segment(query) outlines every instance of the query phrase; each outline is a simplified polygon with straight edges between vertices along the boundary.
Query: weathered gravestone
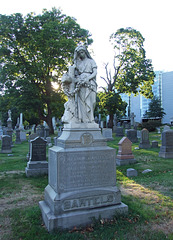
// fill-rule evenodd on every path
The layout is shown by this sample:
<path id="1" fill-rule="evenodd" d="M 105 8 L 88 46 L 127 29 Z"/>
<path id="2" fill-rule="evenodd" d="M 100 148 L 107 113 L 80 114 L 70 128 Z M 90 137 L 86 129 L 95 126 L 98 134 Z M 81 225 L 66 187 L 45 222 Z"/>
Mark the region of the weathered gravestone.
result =
<path id="1" fill-rule="evenodd" d="M 110 128 L 103 128 L 102 131 L 103 138 L 104 136 L 107 140 L 108 141 L 112 141 L 113 140 L 112 133 L 112 129 Z"/>
<path id="2" fill-rule="evenodd" d="M 149 139 L 149 131 L 148 130 L 144 128 L 145 129 L 142 129 L 141 133 L 141 137 L 140 141 L 139 148 L 143 149 L 147 149 L 151 147 Z"/>
<path id="3" fill-rule="evenodd" d="M 36 130 L 37 135 L 40 137 L 44 138 L 44 131 L 45 127 L 41 125 L 39 125 Z"/>
<path id="4" fill-rule="evenodd" d="M 136 163 L 136 159 L 135 161 L 134 156 L 132 153 L 132 149 L 131 151 L 132 142 L 126 137 L 123 137 L 118 144 L 119 145 L 119 149 L 116 159 L 116 163 L 118 166 L 131 164 Z"/>
<path id="5" fill-rule="evenodd" d="M 168 131 L 163 131 L 162 134 L 162 146 L 160 148 L 159 157 L 166 158 L 173 158 L 173 130 L 166 130 Z"/>
<path id="6" fill-rule="evenodd" d="M 116 130 L 115 134 L 116 132 L 116 137 L 123 137 L 124 135 L 124 131 L 122 127 L 118 127 L 117 126 Z"/>
<path id="7" fill-rule="evenodd" d="M 137 170 L 136 170 L 132 168 L 128 168 L 127 171 L 126 175 L 127 173 L 127 177 L 131 177 L 139 175 L 138 174 Z"/>
<path id="8" fill-rule="evenodd" d="M 25 170 L 26 174 L 27 177 L 38 176 L 46 174 L 48 174 L 48 163 L 46 159 L 46 141 L 42 138 L 38 137 L 33 140 L 31 140 L 30 152 L 30 156 L 29 161 Z"/>
<path id="9" fill-rule="evenodd" d="M 1 153 L 11 153 L 12 152 L 11 147 L 11 137 L 7 135 L 2 135 L 1 151 Z"/>
<path id="10" fill-rule="evenodd" d="M 27 158 L 28 162 L 29 161 L 30 155 L 31 144 L 31 140 L 33 140 L 37 137 L 38 137 L 37 133 L 34 133 L 29 135 L 29 141 L 28 139 L 29 145 L 29 151 L 26 158 Z"/>
<path id="11" fill-rule="evenodd" d="M 127 138 L 133 143 L 139 142 L 138 141 L 137 134 L 137 130 L 133 129 L 129 129 L 128 131 L 127 129 Z"/>
<path id="12" fill-rule="evenodd" d="M 15 143 L 17 144 L 21 144 L 20 133 L 20 129 L 16 129 L 16 139 Z"/>
<path id="13" fill-rule="evenodd" d="M 49 137 L 49 127 L 47 125 L 44 130 L 44 138 L 47 139 L 45 138 Z"/>
<path id="14" fill-rule="evenodd" d="M 158 141 L 153 140 L 151 143 L 151 147 L 154 148 L 158 148 Z"/>
<path id="15" fill-rule="evenodd" d="M 57 145 L 49 149 L 49 183 L 45 190 L 44 201 L 39 202 L 43 219 L 48 231 L 52 231 L 56 229 L 69 229 L 90 224 L 95 219 L 104 218 L 109 219 L 118 214 L 123 214 L 128 212 L 128 207 L 121 202 L 121 194 L 116 185 L 116 172 L 115 149 L 108 147 L 106 140 L 102 135 L 98 124 L 94 122 L 94 107 L 96 99 L 96 73 L 95 69 L 96 65 L 93 59 L 89 58 L 89 54 L 84 46 L 78 46 L 75 51 L 75 59 L 76 65 L 70 66 L 68 73 L 64 74 L 62 78 L 63 88 L 67 90 L 70 89 L 76 94 L 68 96 L 68 101 L 65 105 L 65 111 L 62 119 L 64 123 L 62 134 L 57 140 Z M 83 80 L 86 79 L 86 75 L 90 76 L 93 73 L 90 83 L 83 86 Z M 82 72 L 74 78 L 75 68 L 80 67 Z M 84 58 L 78 58 L 81 53 Z M 74 85 L 77 81 L 82 84 Z M 86 73 L 85 67 L 90 70 Z M 91 89 L 90 84 L 93 84 Z M 68 83 L 74 80 L 74 82 Z"/>
<path id="16" fill-rule="evenodd" d="M 1 121 L 0 119 L 0 138 L 3 134 L 3 131 Z"/>

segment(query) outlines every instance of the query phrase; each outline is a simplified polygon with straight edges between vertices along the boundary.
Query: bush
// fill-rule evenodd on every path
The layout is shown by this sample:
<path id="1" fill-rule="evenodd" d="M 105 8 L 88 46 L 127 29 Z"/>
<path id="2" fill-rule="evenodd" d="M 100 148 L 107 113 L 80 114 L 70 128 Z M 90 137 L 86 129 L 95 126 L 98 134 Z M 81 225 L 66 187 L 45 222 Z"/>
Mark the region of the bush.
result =
<path id="1" fill-rule="evenodd" d="M 157 127 L 160 127 L 162 125 L 160 121 L 156 120 L 158 121 L 151 121 L 151 120 L 147 122 L 144 122 L 138 126 L 142 129 L 145 128 L 150 132 L 155 131 Z"/>

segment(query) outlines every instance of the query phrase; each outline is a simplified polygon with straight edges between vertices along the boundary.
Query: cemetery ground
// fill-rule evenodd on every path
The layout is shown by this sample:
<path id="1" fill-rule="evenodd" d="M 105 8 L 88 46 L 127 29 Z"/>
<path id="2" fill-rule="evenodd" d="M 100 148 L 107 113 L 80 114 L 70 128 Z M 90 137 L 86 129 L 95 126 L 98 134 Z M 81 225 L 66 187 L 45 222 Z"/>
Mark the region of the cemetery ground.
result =
<path id="1" fill-rule="evenodd" d="M 46 176 L 31 178 L 27 178 L 25 174 L 25 168 L 27 164 L 26 157 L 28 150 L 28 142 L 23 142 L 17 146 L 15 143 L 12 149 L 12 155 L 4 154 L 0 154 L 0 221 L 1 239 L 16 240 L 36 240 L 63 239 L 67 240 L 86 239 L 121 240 L 133 239 L 138 240 L 149 239 L 153 240 L 158 239 L 162 240 L 167 239 L 173 239 L 173 159 L 158 158 L 159 148 L 141 149 L 136 149 L 140 143 L 132 143 L 132 150 L 137 162 L 136 164 L 121 166 L 117 166 L 117 171 L 115 175 L 117 178 L 117 186 L 121 189 L 122 195 L 122 202 L 128 205 L 129 209 L 128 215 L 124 216 L 117 216 L 110 220 L 105 219 L 93 220 L 94 223 L 84 228 L 75 228 L 71 230 L 62 231 L 58 231 L 54 233 L 48 233 L 42 221 L 41 212 L 38 206 L 38 202 L 44 199 L 44 189 L 47 185 L 48 181 Z M 126 177 L 126 169 L 133 168 L 138 171 L 138 177 Z M 155 132 L 150 134 L 150 141 L 157 140 L 160 148 L 161 143 L 161 135 Z M 107 143 L 109 146 L 118 149 L 118 142 L 122 139 L 114 136 L 114 140 Z M 146 169 L 151 169 L 152 171 L 145 174 L 141 172 Z"/>

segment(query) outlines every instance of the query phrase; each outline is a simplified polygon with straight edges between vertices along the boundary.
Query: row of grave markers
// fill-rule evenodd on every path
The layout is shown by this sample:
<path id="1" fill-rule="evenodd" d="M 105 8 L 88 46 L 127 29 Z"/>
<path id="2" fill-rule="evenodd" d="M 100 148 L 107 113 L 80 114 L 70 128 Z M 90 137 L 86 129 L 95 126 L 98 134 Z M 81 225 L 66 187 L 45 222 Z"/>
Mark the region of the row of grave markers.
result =
<path id="1" fill-rule="evenodd" d="M 27 176 L 36 176 L 48 173 L 48 163 L 46 157 L 46 147 L 47 143 L 51 145 L 51 139 L 49 136 L 46 141 L 41 137 L 37 136 L 37 134 L 31 134 L 29 138 L 29 152 L 27 156 L 28 161 L 27 166 L 25 170 Z M 117 166 L 122 165 L 134 164 L 136 161 L 132 152 L 132 142 L 129 138 L 129 134 L 128 137 L 123 137 L 118 144 L 119 148 L 118 153 L 116 157 L 116 162 Z M 159 157 L 166 158 L 173 158 L 173 130 L 168 129 L 162 132 L 162 145 L 159 153 Z M 139 144 L 139 148 L 143 148 L 158 147 L 158 142 L 154 141 L 150 145 L 149 137 L 149 133 L 147 129 L 143 129 L 141 132 L 141 139 Z M 6 135 L 2 137 L 2 142 L 1 153 L 11 153 L 11 140 L 10 136 Z M 135 130 L 133 128 L 133 131 L 129 130 L 129 132 L 134 134 Z M 54 139 L 54 143 L 56 146 L 56 136 Z"/>

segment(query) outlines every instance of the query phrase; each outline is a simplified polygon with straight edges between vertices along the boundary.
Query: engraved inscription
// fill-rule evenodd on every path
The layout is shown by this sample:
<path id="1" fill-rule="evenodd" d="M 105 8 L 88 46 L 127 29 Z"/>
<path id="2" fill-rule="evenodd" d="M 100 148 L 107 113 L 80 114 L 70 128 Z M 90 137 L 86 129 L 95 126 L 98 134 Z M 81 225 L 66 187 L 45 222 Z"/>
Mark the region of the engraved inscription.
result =
<path id="1" fill-rule="evenodd" d="M 93 141 L 93 136 L 92 135 L 88 133 L 84 133 L 83 135 L 82 133 L 81 140 L 82 144 L 85 145 L 90 145 Z"/>
<path id="2" fill-rule="evenodd" d="M 114 152 L 109 152 L 105 153 L 104 151 L 99 151 L 99 154 L 96 150 L 96 152 L 68 153 L 66 157 L 66 161 L 59 161 L 59 186 L 62 190 L 66 191 L 75 189 L 100 186 L 115 186 L 116 182 L 116 172 L 115 159 Z M 66 171 L 61 171 L 64 170 Z"/>
<path id="3" fill-rule="evenodd" d="M 90 197 L 74 199 L 66 200 L 63 202 L 62 207 L 64 211 L 80 209 L 90 208 L 97 207 L 105 205 L 111 205 L 114 201 L 114 195 L 112 194 L 107 194 L 103 195 L 95 196 Z"/>

